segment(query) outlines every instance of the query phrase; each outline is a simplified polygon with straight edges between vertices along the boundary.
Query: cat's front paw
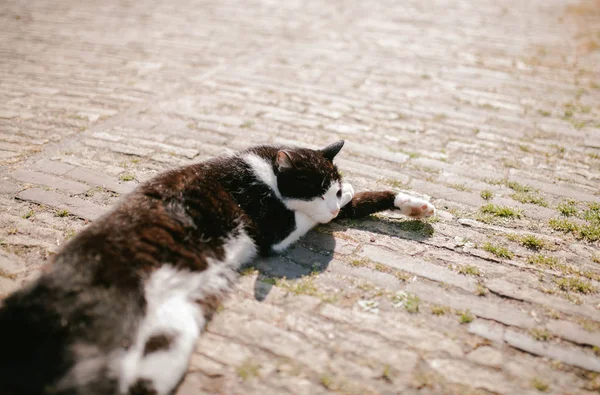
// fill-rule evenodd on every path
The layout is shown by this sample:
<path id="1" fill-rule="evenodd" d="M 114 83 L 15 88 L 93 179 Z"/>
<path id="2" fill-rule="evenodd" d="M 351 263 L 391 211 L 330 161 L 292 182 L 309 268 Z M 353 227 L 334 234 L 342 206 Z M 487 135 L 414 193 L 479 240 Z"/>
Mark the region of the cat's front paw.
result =
<path id="1" fill-rule="evenodd" d="M 347 183 L 343 183 L 342 186 L 342 195 L 340 203 L 340 207 L 342 207 L 348 204 L 352 199 L 354 195 L 354 190 L 351 184 Z"/>
<path id="2" fill-rule="evenodd" d="M 435 207 L 430 203 L 425 200 L 421 199 L 402 193 L 398 193 L 394 200 L 394 205 L 405 215 L 412 218 L 418 219 L 432 217 L 435 213 Z"/>

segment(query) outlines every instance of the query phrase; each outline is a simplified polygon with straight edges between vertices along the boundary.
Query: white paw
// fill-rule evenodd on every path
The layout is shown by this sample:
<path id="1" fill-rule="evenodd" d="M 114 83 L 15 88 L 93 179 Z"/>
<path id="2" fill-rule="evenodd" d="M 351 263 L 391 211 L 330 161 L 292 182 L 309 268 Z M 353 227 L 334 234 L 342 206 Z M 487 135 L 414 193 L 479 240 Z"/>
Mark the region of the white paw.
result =
<path id="1" fill-rule="evenodd" d="M 416 198 L 412 196 L 402 193 L 398 193 L 394 200 L 394 205 L 405 215 L 409 217 L 418 219 L 422 218 L 426 218 L 435 215 L 435 207 L 430 203 L 422 199 Z"/>
<path id="2" fill-rule="evenodd" d="M 348 204 L 352 199 L 354 195 L 354 190 L 351 184 L 347 183 L 343 183 L 342 186 L 342 195 L 340 203 L 340 207 L 342 207 Z"/>

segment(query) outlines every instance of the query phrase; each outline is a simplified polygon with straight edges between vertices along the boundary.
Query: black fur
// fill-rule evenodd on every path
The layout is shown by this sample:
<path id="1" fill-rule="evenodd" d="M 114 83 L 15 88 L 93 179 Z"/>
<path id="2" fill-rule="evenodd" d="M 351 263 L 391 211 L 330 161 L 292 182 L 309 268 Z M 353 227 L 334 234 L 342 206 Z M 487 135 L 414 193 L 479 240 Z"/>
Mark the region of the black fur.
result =
<path id="1" fill-rule="evenodd" d="M 395 193 L 391 191 L 381 191 L 379 192 L 362 192 L 355 194 L 351 202 L 342 208 L 338 218 L 361 218 L 379 211 L 392 210 L 396 208 L 394 205 Z"/>
<path id="2" fill-rule="evenodd" d="M 9 296 L 0 309 L 0 395 L 79 394 L 117 394 L 117 379 L 108 375 L 108 366 L 100 365 L 85 385 L 62 380 L 78 360 L 89 358 L 100 358 L 117 349 L 128 349 L 146 312 L 144 284 L 151 274 L 165 264 L 193 271 L 204 271 L 208 265 L 208 258 L 219 260 L 225 256 L 224 240 L 239 228 L 247 232 L 264 255 L 270 253 L 273 245 L 285 239 L 295 228 L 294 213 L 287 209 L 271 188 L 256 177 L 241 156 L 251 153 L 267 160 L 277 177 L 278 188 L 282 196 L 300 199 L 311 199 L 322 195 L 334 180 L 340 182 L 340 176 L 332 160 L 344 144 L 339 142 L 319 151 L 305 149 L 265 146 L 252 148 L 236 156 L 224 157 L 166 172 L 141 185 L 112 210 L 82 231 L 56 254 L 52 269 L 33 284 Z M 347 216 L 360 216 L 384 209 L 390 209 L 390 193 L 357 200 L 341 213 Z M 130 394 L 151 394 L 154 390 L 149 382 L 140 380 L 129 389 Z M 207 310 L 206 315 L 219 304 L 218 297 L 212 296 L 196 302 Z M 167 338 L 158 338 L 147 346 L 148 353 L 170 345 Z"/>
<path id="3" fill-rule="evenodd" d="M 56 254 L 52 270 L 30 286 L 8 297 L 0 310 L 0 395 L 69 394 L 108 394 L 116 392 L 116 383 L 105 376 L 100 383 L 93 380 L 87 388 L 76 390 L 56 385 L 78 359 L 73 348 L 75 342 L 93 346 L 100 355 L 130 345 L 146 306 L 143 291 L 144 280 L 165 262 L 179 268 L 202 272 L 207 266 L 207 258 L 221 259 L 224 255 L 223 240 L 240 225 L 252 238 L 263 254 L 268 254 L 273 246 L 295 230 L 294 213 L 287 209 L 268 186 L 255 177 L 247 163 L 239 156 L 220 158 L 163 173 L 139 187 L 122 201 L 116 208 L 93 223 L 68 243 Z M 284 149 L 293 157 L 294 169 L 280 169 L 276 163 L 277 153 L 285 148 L 264 146 L 250 149 L 245 153 L 253 153 L 270 161 L 277 176 L 282 196 L 309 199 L 319 196 L 332 180 L 340 178 L 334 165 L 319 151 L 290 148 Z M 146 382 L 132 388 L 133 394 L 147 390 Z M 211 306 L 217 306 L 217 301 L 208 301 Z"/>

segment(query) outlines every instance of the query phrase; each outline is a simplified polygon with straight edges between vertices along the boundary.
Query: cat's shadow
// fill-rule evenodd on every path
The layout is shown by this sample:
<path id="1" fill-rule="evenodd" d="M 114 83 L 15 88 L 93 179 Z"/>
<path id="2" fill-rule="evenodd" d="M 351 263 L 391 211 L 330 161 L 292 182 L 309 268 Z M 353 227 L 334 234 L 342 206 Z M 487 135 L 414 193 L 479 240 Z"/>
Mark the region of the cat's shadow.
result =
<path id="1" fill-rule="evenodd" d="M 343 232 L 350 228 L 355 228 L 372 233 L 412 240 L 416 242 L 432 237 L 434 230 L 430 223 L 416 220 L 407 220 L 378 216 L 372 216 L 361 220 L 347 219 L 342 219 L 323 225 L 318 226 L 316 230 L 310 232 L 283 254 L 258 259 L 252 263 L 253 270 L 257 270 L 259 274 L 254 285 L 254 296 L 256 300 L 263 301 L 269 294 L 273 286 L 281 280 L 292 280 L 301 278 L 305 276 L 317 274 L 326 270 L 333 259 L 336 248 L 336 239 L 334 233 Z"/>

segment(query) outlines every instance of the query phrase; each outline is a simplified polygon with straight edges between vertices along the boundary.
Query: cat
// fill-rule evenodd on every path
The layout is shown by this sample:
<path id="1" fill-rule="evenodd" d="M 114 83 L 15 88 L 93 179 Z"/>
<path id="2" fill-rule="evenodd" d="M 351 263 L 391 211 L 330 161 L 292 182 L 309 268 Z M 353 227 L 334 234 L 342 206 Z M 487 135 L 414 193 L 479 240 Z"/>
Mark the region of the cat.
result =
<path id="1" fill-rule="evenodd" d="M 5 299 L 0 308 L 0 395 L 61 394 L 101 394 L 158 395 L 174 393 L 184 375 L 197 339 L 222 298 L 235 282 L 239 268 L 257 256 L 283 251 L 319 223 L 326 223 L 337 217 L 358 218 L 380 211 L 396 209 L 413 218 L 424 218 L 435 214 L 435 207 L 426 201 L 393 191 L 355 193 L 351 185 L 343 182 L 333 161 L 345 142 L 340 141 L 319 150 L 290 147 L 258 146 L 238 153 L 162 173 L 137 188 L 106 214 L 83 230 L 55 255 L 52 268 L 35 282 Z"/>

